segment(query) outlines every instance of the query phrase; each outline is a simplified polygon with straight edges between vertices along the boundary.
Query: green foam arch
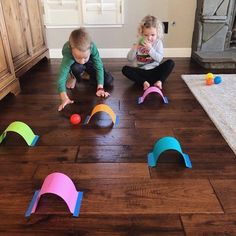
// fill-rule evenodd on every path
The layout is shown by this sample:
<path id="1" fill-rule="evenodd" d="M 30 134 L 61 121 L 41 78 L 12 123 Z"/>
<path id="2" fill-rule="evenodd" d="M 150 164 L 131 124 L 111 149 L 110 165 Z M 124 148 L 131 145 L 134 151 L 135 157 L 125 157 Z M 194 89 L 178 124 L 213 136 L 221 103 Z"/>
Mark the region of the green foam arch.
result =
<path id="1" fill-rule="evenodd" d="M 0 137 L 0 145 L 4 139 L 9 131 L 18 133 L 19 135 L 23 137 L 23 138 L 29 146 L 34 146 L 36 143 L 39 137 L 39 136 L 34 134 L 32 130 L 28 125 L 23 122 L 19 121 L 14 121 L 4 130 Z"/>

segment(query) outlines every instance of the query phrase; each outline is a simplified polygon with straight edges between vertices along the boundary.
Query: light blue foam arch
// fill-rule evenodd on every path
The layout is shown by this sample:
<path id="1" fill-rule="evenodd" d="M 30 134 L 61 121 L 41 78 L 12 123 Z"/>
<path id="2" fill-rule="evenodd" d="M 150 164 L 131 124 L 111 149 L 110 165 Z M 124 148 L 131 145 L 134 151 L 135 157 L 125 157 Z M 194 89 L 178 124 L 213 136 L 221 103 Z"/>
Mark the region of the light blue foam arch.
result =
<path id="1" fill-rule="evenodd" d="M 170 136 L 166 136 L 158 140 L 155 144 L 153 150 L 153 152 L 148 153 L 148 166 L 152 167 L 156 166 L 157 162 L 159 158 L 162 153 L 168 150 L 174 150 L 180 153 L 184 160 L 185 164 L 187 168 L 192 168 L 191 160 L 187 154 L 183 153 L 181 146 L 179 142 L 176 138 Z"/>

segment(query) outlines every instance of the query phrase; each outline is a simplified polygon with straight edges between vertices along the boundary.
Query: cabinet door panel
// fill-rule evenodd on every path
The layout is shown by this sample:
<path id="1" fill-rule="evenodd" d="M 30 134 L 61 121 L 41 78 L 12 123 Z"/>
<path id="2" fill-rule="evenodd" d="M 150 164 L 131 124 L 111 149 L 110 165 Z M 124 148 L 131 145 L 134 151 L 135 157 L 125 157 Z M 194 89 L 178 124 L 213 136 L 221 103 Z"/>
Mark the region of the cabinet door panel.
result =
<path id="1" fill-rule="evenodd" d="M 25 32 L 25 29 L 23 25 L 21 14 L 21 8 L 20 4 L 18 0 L 7 0 L 2 3 L 4 17 L 5 19 L 8 36 L 12 55 L 14 65 L 17 67 L 17 64 L 21 63 L 21 61 L 23 61 L 27 58 L 29 57 L 25 35 L 24 30 Z"/>
<path id="2" fill-rule="evenodd" d="M 8 72 L 7 67 L 7 63 L 5 58 L 5 54 L 3 46 L 3 42 L 0 34 L 0 77 L 2 77 Z"/>
<path id="3" fill-rule="evenodd" d="M 20 91 L 19 81 L 15 78 L 15 74 L 14 74 L 12 61 L 10 61 L 10 54 L 9 45 L 6 41 L 5 32 L 3 34 L 2 22 L 0 22 L 0 99 L 1 99 L 5 96 L 10 92 L 15 93 L 13 94 L 18 94 Z M 0 21 L 1 21 L 1 15 L 0 17 Z"/>
<path id="4" fill-rule="evenodd" d="M 14 66 L 14 70 L 17 77 L 21 76 L 23 74 L 32 67 L 44 57 L 49 57 L 48 49 L 46 47 L 43 23 L 42 18 L 41 0 L 0 0 L 0 3 L 2 7 L 2 13 L 1 15 L 4 22 L 4 28 L 6 28 L 8 41 L 10 46 L 10 50 L 9 54 Z"/>
<path id="5" fill-rule="evenodd" d="M 32 46 L 31 44 L 32 49 L 32 53 L 35 54 L 35 53 L 40 51 L 43 48 L 45 48 L 44 33 L 44 31 L 42 21 L 40 8 L 40 4 L 38 0 L 26 0 L 27 8 L 27 13 L 29 20 L 30 34 L 31 40 Z"/>

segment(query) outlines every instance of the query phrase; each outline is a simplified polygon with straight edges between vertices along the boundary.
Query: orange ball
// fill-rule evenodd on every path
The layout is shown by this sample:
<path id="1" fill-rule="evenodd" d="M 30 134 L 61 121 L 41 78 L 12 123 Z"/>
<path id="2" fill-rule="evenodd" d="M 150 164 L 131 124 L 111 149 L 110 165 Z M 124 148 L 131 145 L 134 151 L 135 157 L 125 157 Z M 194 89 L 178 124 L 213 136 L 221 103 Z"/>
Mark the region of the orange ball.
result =
<path id="1" fill-rule="evenodd" d="M 206 81 L 206 85 L 212 85 L 214 82 L 213 78 L 207 78 Z"/>
<path id="2" fill-rule="evenodd" d="M 81 122 L 81 118 L 79 114 L 72 114 L 70 118 L 70 120 L 71 124 L 75 125 L 80 123 Z"/>

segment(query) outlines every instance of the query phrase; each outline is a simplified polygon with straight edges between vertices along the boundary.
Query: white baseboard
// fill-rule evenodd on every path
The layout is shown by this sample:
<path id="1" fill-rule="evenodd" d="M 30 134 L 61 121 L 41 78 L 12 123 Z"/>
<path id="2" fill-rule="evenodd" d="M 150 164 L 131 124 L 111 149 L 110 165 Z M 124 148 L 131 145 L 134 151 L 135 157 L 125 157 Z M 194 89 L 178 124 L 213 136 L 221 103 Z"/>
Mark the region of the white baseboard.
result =
<path id="1" fill-rule="evenodd" d="M 101 58 L 126 58 L 129 48 L 113 48 L 108 49 L 104 48 L 105 49 L 99 49 L 99 51 Z M 191 48 L 165 48 L 164 51 L 164 56 L 167 57 L 190 57 L 191 55 Z M 61 49 L 49 49 L 50 58 L 62 58 Z"/>
<path id="2" fill-rule="evenodd" d="M 164 48 L 164 57 L 191 57 L 191 50 L 193 49 L 189 48 Z"/>

